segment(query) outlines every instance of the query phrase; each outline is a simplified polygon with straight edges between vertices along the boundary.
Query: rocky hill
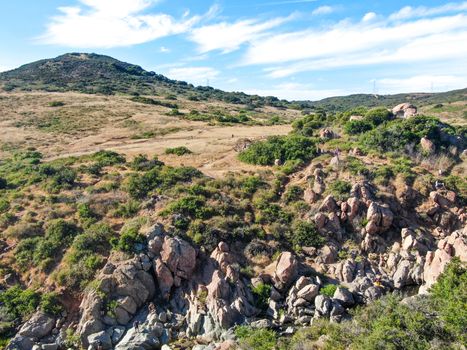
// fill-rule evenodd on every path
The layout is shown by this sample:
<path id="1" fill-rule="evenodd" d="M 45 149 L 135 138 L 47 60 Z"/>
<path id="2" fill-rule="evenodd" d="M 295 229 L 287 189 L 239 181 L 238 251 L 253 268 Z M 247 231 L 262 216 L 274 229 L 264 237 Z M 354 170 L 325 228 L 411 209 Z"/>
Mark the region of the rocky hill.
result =
<path id="1" fill-rule="evenodd" d="M 254 107 L 211 100 L 197 101 L 179 95 L 173 99 L 161 94 L 152 74 L 126 64 L 117 70 L 127 79 L 150 79 L 152 92 L 146 96 L 118 96 L 64 92 L 12 91 L 0 94 L 2 137 L 0 168 L 0 343 L 5 349 L 255 349 L 463 349 L 466 343 L 467 311 L 467 226 L 466 123 L 449 124 L 450 116 L 425 115 L 415 105 L 400 100 L 389 111 L 386 107 L 304 111 L 274 106 Z M 84 67 L 61 88 L 77 86 L 88 70 Z M 102 76 L 120 74 L 104 67 L 116 61 L 99 58 Z M 40 74 L 45 77 L 46 67 L 24 75 Z M 27 84 L 44 84 L 38 76 Z"/>
<path id="2" fill-rule="evenodd" d="M 7 91 L 27 91 L 36 90 L 56 92 L 75 91 L 85 93 L 96 93 L 109 95 L 118 93 L 129 94 L 154 95 L 177 95 L 187 97 L 194 100 L 200 99 L 205 100 L 212 99 L 232 103 L 251 104 L 255 106 L 269 105 L 274 106 L 280 106 L 287 103 L 274 97 L 251 96 L 240 92 L 226 92 L 209 87 L 196 87 L 185 82 L 172 80 L 162 75 L 146 71 L 139 66 L 123 62 L 108 56 L 85 53 L 70 53 L 51 59 L 46 59 L 28 64 L 7 72 L 0 73 L 0 86 Z"/>

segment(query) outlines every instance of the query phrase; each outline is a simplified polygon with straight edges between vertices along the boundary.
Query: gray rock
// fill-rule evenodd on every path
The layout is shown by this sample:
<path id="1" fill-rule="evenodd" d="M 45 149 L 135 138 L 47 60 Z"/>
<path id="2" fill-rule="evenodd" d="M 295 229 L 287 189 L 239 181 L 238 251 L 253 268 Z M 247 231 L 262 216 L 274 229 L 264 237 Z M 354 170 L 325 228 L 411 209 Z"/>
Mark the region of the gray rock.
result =
<path id="1" fill-rule="evenodd" d="M 353 294 L 347 289 L 342 287 L 338 287 L 335 292 L 333 298 L 340 302 L 344 307 L 350 307 L 354 305 L 355 303 L 355 299 L 354 301 Z"/>
<path id="2" fill-rule="evenodd" d="M 117 344 L 121 339 L 123 336 L 125 332 L 125 327 L 118 326 L 113 328 L 112 337 L 111 335 L 111 340 L 113 344 Z"/>
<path id="3" fill-rule="evenodd" d="M 5 349 L 6 350 L 28 350 L 32 349 L 33 345 L 34 345 L 31 339 L 20 335 L 16 335 L 10 342 Z"/>
<path id="4" fill-rule="evenodd" d="M 407 260 L 403 260 L 399 262 L 397 269 L 393 276 L 394 283 L 394 287 L 398 289 L 399 289 L 411 283 L 410 272 L 411 265 L 409 261 Z"/>
<path id="5" fill-rule="evenodd" d="M 318 294 L 319 290 L 319 286 L 314 284 L 309 284 L 304 287 L 298 291 L 297 296 L 298 298 L 302 298 L 311 303 Z"/>
<path id="6" fill-rule="evenodd" d="M 52 317 L 44 313 L 39 311 L 37 312 L 23 325 L 18 333 L 20 335 L 26 337 L 39 339 L 44 337 L 51 332 L 55 325 L 55 319 Z"/>
<path id="7" fill-rule="evenodd" d="M 100 341 L 104 349 L 112 349 L 112 343 L 111 338 L 109 334 L 109 332 L 103 331 L 89 335 L 87 340 L 90 345 L 96 345 Z"/>
<path id="8" fill-rule="evenodd" d="M 324 295 L 318 295 L 315 299 L 315 311 L 318 315 L 319 316 L 327 316 L 331 313 L 332 303 L 330 298 Z"/>
<path id="9" fill-rule="evenodd" d="M 55 343 L 51 343 L 47 344 L 42 344 L 41 347 L 42 350 L 57 350 L 59 347 L 59 345 Z"/>

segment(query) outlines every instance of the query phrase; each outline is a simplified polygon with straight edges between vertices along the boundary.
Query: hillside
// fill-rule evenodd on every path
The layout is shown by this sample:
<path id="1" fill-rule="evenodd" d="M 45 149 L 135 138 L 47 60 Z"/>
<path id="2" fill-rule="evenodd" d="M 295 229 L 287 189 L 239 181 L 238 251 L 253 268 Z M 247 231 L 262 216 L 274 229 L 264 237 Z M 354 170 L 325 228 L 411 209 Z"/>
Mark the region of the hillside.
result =
<path id="1" fill-rule="evenodd" d="M 136 65 L 126 63 L 104 55 L 81 53 L 70 53 L 51 59 L 46 59 L 28 64 L 7 72 L 0 73 L 0 86 L 6 91 L 36 91 L 63 92 L 72 91 L 84 93 L 96 93 L 108 95 L 115 94 L 132 94 L 165 96 L 172 95 L 182 96 L 194 100 L 207 100 L 212 99 L 230 103 L 249 104 L 255 107 L 266 106 L 280 106 L 285 102 L 273 97 L 265 97 L 253 96 L 238 92 L 226 92 L 209 87 L 196 87 L 185 82 L 172 80 L 153 72 L 149 72 Z"/>
<path id="2" fill-rule="evenodd" d="M 389 95 L 359 94 L 355 94 L 347 96 L 339 96 L 326 98 L 318 101 L 297 101 L 297 103 L 304 108 L 322 108 L 328 111 L 341 111 L 360 106 L 371 107 L 375 107 L 382 106 L 390 108 L 400 103 L 409 102 L 419 107 L 423 107 L 428 105 L 447 104 L 459 101 L 467 102 L 467 88 L 463 89 L 437 93 L 408 93 Z"/>
<path id="3" fill-rule="evenodd" d="M 52 60 L 39 61 L 0 75 L 5 91 L 0 91 L 0 336 L 0 347 L 7 350 L 56 349 L 252 350 L 399 349 L 403 350 L 464 349 L 466 343 L 467 313 L 467 143 L 464 91 L 419 96 L 419 115 L 396 115 L 386 108 L 404 102 L 410 94 L 384 97 L 383 107 L 363 107 L 376 102 L 365 95 L 328 99 L 319 108 L 271 99 L 190 86 L 104 56 L 89 54 L 68 54 Z"/>

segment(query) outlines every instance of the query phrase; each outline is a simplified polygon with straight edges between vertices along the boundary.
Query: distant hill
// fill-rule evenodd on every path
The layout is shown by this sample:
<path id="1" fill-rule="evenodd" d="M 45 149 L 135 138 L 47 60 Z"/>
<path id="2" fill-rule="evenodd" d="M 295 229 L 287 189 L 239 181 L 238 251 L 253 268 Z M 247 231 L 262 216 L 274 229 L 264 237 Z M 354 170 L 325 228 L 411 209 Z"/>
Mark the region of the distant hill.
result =
<path id="1" fill-rule="evenodd" d="M 280 106 L 286 105 L 288 101 L 282 101 L 275 97 L 261 97 L 238 92 L 227 92 L 209 87 L 196 87 L 183 81 L 172 80 L 162 75 L 145 70 L 139 66 L 123 62 L 108 56 L 91 53 L 68 53 L 52 59 L 46 59 L 27 64 L 10 71 L 0 73 L 0 87 L 7 91 L 17 90 L 22 91 L 32 91 L 37 90 L 53 92 L 75 91 L 85 93 L 149 95 L 182 95 L 193 100 L 217 99 L 228 103 L 245 104 L 250 104 L 254 107 L 263 105 Z"/>
<path id="2" fill-rule="evenodd" d="M 252 107 L 270 106 L 312 110 L 322 108 L 328 111 L 341 111 L 360 106 L 374 107 L 379 106 L 385 106 L 389 108 L 403 102 L 411 102 L 418 106 L 467 100 L 467 89 L 458 90 L 440 93 L 413 93 L 390 95 L 356 94 L 352 95 L 326 98 L 318 101 L 296 101 L 290 102 L 273 97 L 261 97 L 257 95 L 250 95 L 240 92 L 227 92 L 210 87 L 202 86 L 196 87 L 183 81 L 172 80 L 155 72 L 147 71 L 139 66 L 123 62 L 108 56 L 91 53 L 68 53 L 52 59 L 46 59 L 27 64 L 10 71 L 0 73 L 0 87 L 7 91 L 19 90 L 24 91 L 32 91 L 36 90 L 57 92 L 72 91 L 87 93 L 113 94 L 150 95 L 168 96 L 173 95 L 180 95 L 192 100 L 217 100 L 229 103 L 242 104 Z"/>
<path id="3" fill-rule="evenodd" d="M 409 102 L 419 107 L 427 105 L 461 101 L 467 101 L 467 88 L 456 90 L 447 92 L 437 93 L 406 93 L 390 95 L 356 94 L 345 96 L 330 97 L 317 101 L 300 101 L 294 102 L 302 108 L 322 108 L 328 111 L 341 111 L 360 106 L 372 107 L 383 106 L 390 108 L 400 103 Z"/>

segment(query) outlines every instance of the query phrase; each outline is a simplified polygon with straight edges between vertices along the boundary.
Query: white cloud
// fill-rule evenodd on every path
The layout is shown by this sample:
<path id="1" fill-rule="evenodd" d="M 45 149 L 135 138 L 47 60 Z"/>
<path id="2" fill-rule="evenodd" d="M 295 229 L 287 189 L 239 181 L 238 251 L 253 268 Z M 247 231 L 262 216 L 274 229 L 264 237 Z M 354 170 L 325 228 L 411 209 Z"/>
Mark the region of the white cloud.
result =
<path id="1" fill-rule="evenodd" d="M 204 53 L 215 50 L 221 50 L 225 53 L 231 52 L 238 49 L 244 43 L 263 37 L 267 30 L 274 28 L 293 18 L 293 16 L 277 18 L 262 22 L 255 19 L 251 19 L 239 21 L 232 23 L 223 22 L 194 29 L 190 34 L 189 39 L 197 44 L 199 52 Z"/>
<path id="2" fill-rule="evenodd" d="M 419 17 L 423 17 L 442 14 L 453 12 L 463 11 L 467 10 L 467 2 L 463 2 L 461 3 L 450 3 L 437 7 L 433 7 L 431 8 L 423 6 L 417 7 L 406 6 L 397 12 L 390 15 L 389 20 L 401 20 Z"/>
<path id="3" fill-rule="evenodd" d="M 368 22 L 376 18 L 377 14 L 373 12 L 369 12 L 365 14 L 362 19 L 363 22 Z"/>
<path id="4" fill-rule="evenodd" d="M 296 4 L 309 3 L 319 1 L 317 0 L 287 0 L 283 1 L 278 1 L 260 4 L 257 6 L 270 6 L 281 5 Z"/>
<path id="5" fill-rule="evenodd" d="M 385 50 L 392 51 L 416 40 L 444 33 L 454 34 L 467 32 L 467 16 L 460 14 L 455 16 L 432 19 L 423 19 L 412 22 L 391 26 L 382 23 L 374 24 L 359 23 L 355 24 L 341 23 L 324 30 L 310 30 L 274 35 L 255 42 L 248 50 L 245 57 L 245 64 L 259 64 L 296 61 L 304 59 L 329 58 L 351 53 L 361 53 L 369 57 L 369 50 L 379 49 L 378 54 Z M 437 47 L 430 47 L 436 52 Z M 458 42 L 459 46 L 463 46 L 462 42 Z"/>
<path id="6" fill-rule="evenodd" d="M 467 77 L 463 77 L 450 75 L 418 75 L 406 78 L 389 78 L 377 79 L 376 82 L 379 93 L 386 94 L 405 92 L 431 92 L 431 90 L 436 91 L 445 91 L 467 86 Z"/>
<path id="7" fill-rule="evenodd" d="M 60 14 L 52 18 L 46 29 L 46 33 L 39 38 L 41 43 L 83 48 L 105 48 L 134 45 L 143 43 L 167 36 L 186 32 L 202 18 L 198 16 L 177 20 L 166 14 L 146 14 L 142 12 L 158 1 L 152 0 L 79 0 L 82 5 L 70 7 L 59 7 Z"/>
<path id="8" fill-rule="evenodd" d="M 180 67 L 178 68 L 170 68 L 166 74 L 171 79 L 186 81 L 195 85 L 206 85 L 208 80 L 215 80 L 221 72 L 211 67 Z"/>
<path id="9" fill-rule="evenodd" d="M 168 48 L 163 46 L 161 46 L 159 50 L 161 53 L 168 53 L 172 51 Z"/>
<path id="10" fill-rule="evenodd" d="M 317 7 L 316 9 L 312 11 L 312 15 L 322 15 L 329 14 L 333 12 L 334 12 L 334 8 L 330 6 L 325 5 L 323 6 Z"/>

